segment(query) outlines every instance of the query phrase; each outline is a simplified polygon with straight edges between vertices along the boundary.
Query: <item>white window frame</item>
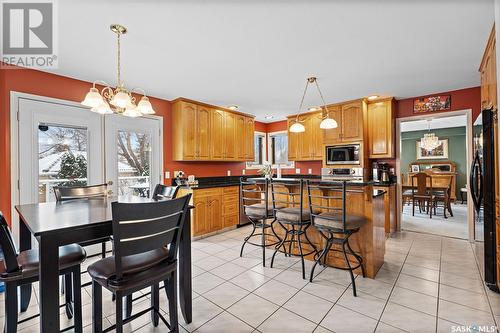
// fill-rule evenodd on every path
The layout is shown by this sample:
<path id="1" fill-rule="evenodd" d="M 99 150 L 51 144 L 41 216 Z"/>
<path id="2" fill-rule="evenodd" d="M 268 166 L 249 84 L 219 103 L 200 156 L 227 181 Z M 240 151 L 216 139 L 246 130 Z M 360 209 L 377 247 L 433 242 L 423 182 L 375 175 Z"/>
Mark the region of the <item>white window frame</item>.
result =
<path id="1" fill-rule="evenodd" d="M 255 135 L 260 135 L 263 137 L 262 144 L 261 148 L 263 153 L 263 158 L 262 160 L 263 164 L 250 164 L 250 162 L 246 162 L 245 164 L 245 168 L 248 169 L 261 169 L 268 159 L 267 158 L 267 134 L 268 133 L 255 131 L 254 133 L 254 137 L 252 141 L 252 146 L 255 139 Z M 255 151 L 254 153 L 254 158 L 255 156 Z"/>
<path id="2" fill-rule="evenodd" d="M 271 136 L 278 134 L 287 134 L 288 136 L 288 131 L 284 130 L 283 131 L 279 131 L 267 133 L 267 152 L 268 160 L 271 160 L 270 155 L 272 151 L 271 143 L 272 144 Z M 288 161 L 288 163 L 286 164 L 274 164 L 273 163 L 272 168 L 277 168 L 279 165 L 281 169 L 294 169 L 295 167 L 295 162 L 293 161 Z"/>

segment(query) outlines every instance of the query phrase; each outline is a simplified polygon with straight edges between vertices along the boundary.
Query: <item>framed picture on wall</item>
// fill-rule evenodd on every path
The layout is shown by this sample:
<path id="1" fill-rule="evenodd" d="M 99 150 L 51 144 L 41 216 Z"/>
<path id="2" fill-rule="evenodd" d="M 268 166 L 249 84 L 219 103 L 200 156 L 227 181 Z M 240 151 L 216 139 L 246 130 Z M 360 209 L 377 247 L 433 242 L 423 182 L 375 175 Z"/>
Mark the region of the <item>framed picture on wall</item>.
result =
<path id="1" fill-rule="evenodd" d="M 451 95 L 437 95 L 439 96 L 434 96 L 419 98 L 414 99 L 414 106 L 413 113 L 421 113 L 438 111 L 451 110 Z"/>
<path id="2" fill-rule="evenodd" d="M 420 171 L 420 168 L 418 164 L 412 164 L 411 167 L 411 172 L 416 173 Z"/>
<path id="3" fill-rule="evenodd" d="M 421 143 L 420 140 L 416 142 L 416 150 L 417 154 L 416 158 L 419 160 L 424 159 L 447 159 L 448 157 L 448 139 L 442 139 L 440 140 L 439 141 L 439 145 L 434 149 L 429 151 L 421 147 Z"/>

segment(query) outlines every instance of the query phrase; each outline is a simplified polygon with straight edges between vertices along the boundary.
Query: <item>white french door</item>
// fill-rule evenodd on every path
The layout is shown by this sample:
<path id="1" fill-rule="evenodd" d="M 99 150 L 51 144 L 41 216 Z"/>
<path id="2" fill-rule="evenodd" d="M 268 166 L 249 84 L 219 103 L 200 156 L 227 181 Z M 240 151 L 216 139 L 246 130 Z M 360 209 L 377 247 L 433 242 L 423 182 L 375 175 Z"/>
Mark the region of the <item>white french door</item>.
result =
<path id="1" fill-rule="evenodd" d="M 130 118 L 118 115 L 106 115 L 104 119 L 106 180 L 110 186 L 115 195 L 136 195 L 145 197 L 149 197 L 156 185 L 161 182 L 162 178 L 161 164 L 160 160 L 161 152 L 161 123 L 159 119 L 155 118 Z"/>
<path id="2" fill-rule="evenodd" d="M 53 187 L 60 185 L 88 185 L 102 183 L 104 179 L 102 133 L 102 121 L 101 116 L 82 107 L 25 99 L 19 99 L 19 204 L 55 201 Z"/>
<path id="3" fill-rule="evenodd" d="M 113 195 L 126 195 L 149 196 L 155 186 L 162 181 L 162 138 L 161 134 L 162 122 L 161 117 L 139 118 L 132 118 L 116 115 L 100 115 L 82 107 L 77 103 L 18 93 L 11 98 L 12 150 L 13 161 L 11 170 L 12 176 L 12 205 L 55 201 L 53 186 L 72 186 L 101 184 L 107 182 Z M 13 210 L 12 219 L 14 235 L 18 234 L 17 214 Z"/>

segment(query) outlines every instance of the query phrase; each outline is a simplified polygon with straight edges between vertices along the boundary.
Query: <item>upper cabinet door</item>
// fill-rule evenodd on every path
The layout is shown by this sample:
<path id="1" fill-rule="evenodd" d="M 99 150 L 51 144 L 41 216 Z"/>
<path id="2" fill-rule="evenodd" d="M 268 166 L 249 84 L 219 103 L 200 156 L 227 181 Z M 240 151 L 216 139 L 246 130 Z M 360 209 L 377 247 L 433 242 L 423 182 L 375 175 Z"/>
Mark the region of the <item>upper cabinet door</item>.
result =
<path id="1" fill-rule="evenodd" d="M 496 61 L 496 51 L 495 28 L 493 27 L 492 31 L 491 31 L 487 45 L 483 55 L 483 57 L 479 71 L 481 75 L 481 108 L 488 108 L 492 107 L 496 109 L 498 107 L 497 100 L 497 84 Z"/>
<path id="2" fill-rule="evenodd" d="M 211 125 L 210 129 L 211 135 L 211 142 L 210 149 L 211 147 L 210 158 L 212 160 L 222 160 L 224 157 L 224 112 L 219 110 L 214 110 L 214 108 L 211 112 L 211 119 L 210 123 Z"/>
<path id="3" fill-rule="evenodd" d="M 295 118 L 291 119 L 288 119 L 288 159 L 289 161 L 293 161 L 298 159 L 298 153 L 299 133 L 294 133 L 289 130 L 291 125 L 295 122 Z"/>
<path id="4" fill-rule="evenodd" d="M 254 136 L 255 128 L 254 119 L 249 117 L 245 117 L 245 160 L 250 160 L 250 161 L 254 160 Z"/>
<path id="5" fill-rule="evenodd" d="M 196 138 L 197 159 L 204 160 L 208 160 L 210 155 L 210 119 L 211 113 L 209 108 L 202 106 L 198 106 L 197 109 L 196 132 L 197 140 Z"/>
<path id="6" fill-rule="evenodd" d="M 393 143 L 394 135 L 392 99 L 369 104 L 368 107 L 367 114 L 369 145 L 369 158 L 390 158 L 394 157 L 394 147 Z"/>
<path id="7" fill-rule="evenodd" d="M 246 138 L 245 134 L 246 120 L 244 116 L 242 115 L 236 115 L 236 133 L 235 131 L 236 139 L 236 159 L 242 161 L 246 159 L 245 148 L 246 150 Z"/>
<path id="8" fill-rule="evenodd" d="M 230 112 L 224 112 L 225 117 L 224 140 L 224 149 L 225 147 L 224 156 L 224 160 L 236 160 L 236 139 L 235 135 L 236 123 L 236 115 Z"/>
<path id="9" fill-rule="evenodd" d="M 363 140 L 363 111 L 361 102 L 355 102 L 342 105 L 342 141 L 358 141 Z"/>
<path id="10" fill-rule="evenodd" d="M 311 115 L 310 125 L 310 129 L 312 136 L 311 142 L 312 152 L 312 159 L 317 160 L 322 160 L 324 152 L 323 143 L 323 134 L 321 129 L 320 131 L 320 124 L 322 120 L 322 113 L 319 113 Z"/>
<path id="11" fill-rule="evenodd" d="M 182 139 L 182 158 L 188 160 L 193 160 L 197 158 L 197 139 L 196 130 L 188 130 L 189 126 L 196 126 L 197 120 L 197 105 L 190 103 L 184 103 L 183 101 L 181 108 L 181 119 L 183 132 Z"/>
<path id="12" fill-rule="evenodd" d="M 297 136 L 299 143 L 298 151 L 299 159 L 304 160 L 311 160 L 313 155 L 313 148 L 312 143 L 313 131 L 311 125 L 311 121 L 312 115 L 308 115 L 304 116 L 300 116 L 299 119 L 304 126 L 306 131 L 300 133 L 296 133 L 299 135 Z"/>
<path id="13" fill-rule="evenodd" d="M 328 106 L 329 116 L 337 122 L 338 126 L 337 128 L 333 129 L 321 130 L 323 134 L 323 143 L 328 144 L 333 144 L 341 142 L 342 120 L 342 113 L 341 106 L 337 105 L 332 106 Z"/>

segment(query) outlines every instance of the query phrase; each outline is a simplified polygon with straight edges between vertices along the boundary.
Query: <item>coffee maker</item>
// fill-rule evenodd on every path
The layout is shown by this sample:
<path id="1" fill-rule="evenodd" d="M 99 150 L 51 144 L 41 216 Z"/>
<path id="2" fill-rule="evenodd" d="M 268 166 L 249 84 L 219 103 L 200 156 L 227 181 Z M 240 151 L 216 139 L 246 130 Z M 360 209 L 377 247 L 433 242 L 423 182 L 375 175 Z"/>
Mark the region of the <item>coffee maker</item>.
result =
<path id="1" fill-rule="evenodd" d="M 376 182 L 389 182 L 390 180 L 390 168 L 388 163 L 384 163 L 374 162 L 372 171 L 373 175 L 373 180 Z"/>

